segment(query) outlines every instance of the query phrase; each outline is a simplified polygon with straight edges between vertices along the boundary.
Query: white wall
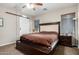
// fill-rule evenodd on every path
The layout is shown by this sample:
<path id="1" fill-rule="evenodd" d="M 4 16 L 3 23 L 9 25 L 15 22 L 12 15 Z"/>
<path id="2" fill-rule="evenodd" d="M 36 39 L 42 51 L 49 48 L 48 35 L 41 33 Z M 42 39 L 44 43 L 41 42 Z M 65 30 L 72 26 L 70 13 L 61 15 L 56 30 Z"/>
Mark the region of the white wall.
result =
<path id="1" fill-rule="evenodd" d="M 4 12 L 6 12 L 19 13 L 17 14 L 24 15 L 14 10 L 7 9 L 0 7 L 0 17 L 2 17 L 4 22 L 4 26 L 2 27 L 0 27 L 0 46 L 7 45 L 8 44 L 15 43 L 17 39 L 18 41 L 20 37 L 20 27 L 19 20 L 19 16 L 11 15 Z M 32 23 L 31 25 L 30 23 L 30 27 L 32 26 Z M 30 30 L 31 31 L 33 30 L 30 28 Z M 29 22 L 31 23 L 33 21 Z"/>
<path id="2" fill-rule="evenodd" d="M 12 43 L 16 42 L 17 39 L 19 39 L 19 33 L 20 29 L 19 27 L 19 23 L 18 20 L 19 22 L 19 17 L 17 16 L 16 18 L 16 16 L 5 13 L 5 12 L 9 12 L 16 13 L 16 11 L 15 10 L 11 10 L 3 8 L 0 7 L 0 17 L 2 17 L 4 22 L 4 26 L 2 27 L 0 27 L 0 46 L 6 45 Z"/>
<path id="3" fill-rule="evenodd" d="M 2 17 L 4 22 L 3 21 L 4 25 L 3 27 L 0 27 L 0 46 L 5 45 L 10 43 L 15 42 L 16 38 L 17 40 L 16 36 L 17 38 L 16 33 L 17 35 L 16 28 L 16 16 L 5 13 L 6 12 L 15 12 L 15 11 L 7 9 L 0 8 L 0 17 Z"/>
<path id="4" fill-rule="evenodd" d="M 78 41 L 79 39 L 79 3 L 77 7 L 78 7 Z M 79 45 L 79 43 L 77 44 Z M 79 46 L 78 46 L 78 47 L 79 47 Z"/>
<path id="5" fill-rule="evenodd" d="M 61 21 L 61 15 L 64 14 L 75 12 L 77 12 L 77 6 L 73 6 L 71 7 L 66 8 L 55 10 L 57 11 L 51 11 L 40 16 L 36 17 L 36 18 L 40 19 L 40 23 L 53 22 Z"/>

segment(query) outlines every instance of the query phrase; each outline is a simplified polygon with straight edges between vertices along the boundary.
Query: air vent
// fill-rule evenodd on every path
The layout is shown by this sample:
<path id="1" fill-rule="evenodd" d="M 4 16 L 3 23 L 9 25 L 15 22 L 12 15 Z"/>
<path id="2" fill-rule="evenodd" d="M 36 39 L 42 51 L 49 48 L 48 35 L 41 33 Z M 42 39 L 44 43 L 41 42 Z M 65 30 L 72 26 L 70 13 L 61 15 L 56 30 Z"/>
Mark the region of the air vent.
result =
<path id="1" fill-rule="evenodd" d="M 44 11 L 48 10 L 46 9 L 48 8 L 43 8 Z"/>

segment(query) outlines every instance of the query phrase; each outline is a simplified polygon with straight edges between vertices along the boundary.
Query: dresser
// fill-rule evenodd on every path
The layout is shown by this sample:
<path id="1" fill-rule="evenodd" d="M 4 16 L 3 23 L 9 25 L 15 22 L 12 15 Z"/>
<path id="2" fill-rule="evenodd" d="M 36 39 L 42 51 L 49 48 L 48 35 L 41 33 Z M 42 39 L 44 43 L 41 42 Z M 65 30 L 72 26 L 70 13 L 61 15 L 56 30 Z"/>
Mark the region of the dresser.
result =
<path id="1" fill-rule="evenodd" d="M 72 36 L 65 36 L 61 35 L 59 38 L 59 44 L 62 45 L 71 47 L 72 45 Z"/>

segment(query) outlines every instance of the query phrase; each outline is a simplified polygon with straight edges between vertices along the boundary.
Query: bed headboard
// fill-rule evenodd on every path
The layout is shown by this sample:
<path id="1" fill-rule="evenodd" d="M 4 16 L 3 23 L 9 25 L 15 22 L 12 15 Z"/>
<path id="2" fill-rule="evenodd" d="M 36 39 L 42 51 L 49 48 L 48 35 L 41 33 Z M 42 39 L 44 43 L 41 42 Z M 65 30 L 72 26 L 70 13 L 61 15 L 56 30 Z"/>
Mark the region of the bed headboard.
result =
<path id="1" fill-rule="evenodd" d="M 60 36 L 60 22 L 52 22 L 50 23 L 42 23 L 38 25 L 40 25 L 39 28 L 39 32 L 44 31 L 57 31 L 59 36 Z"/>

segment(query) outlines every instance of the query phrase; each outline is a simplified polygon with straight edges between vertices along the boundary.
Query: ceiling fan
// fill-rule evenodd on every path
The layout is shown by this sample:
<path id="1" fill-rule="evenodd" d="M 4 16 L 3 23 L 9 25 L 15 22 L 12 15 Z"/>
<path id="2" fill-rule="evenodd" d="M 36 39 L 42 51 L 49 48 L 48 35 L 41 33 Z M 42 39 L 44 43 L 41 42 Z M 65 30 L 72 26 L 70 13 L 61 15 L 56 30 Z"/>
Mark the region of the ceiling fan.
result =
<path id="1" fill-rule="evenodd" d="M 26 7 L 34 10 L 35 12 L 36 9 L 40 9 L 43 5 L 43 3 L 29 3 L 25 4 L 22 8 L 26 8 Z"/>

